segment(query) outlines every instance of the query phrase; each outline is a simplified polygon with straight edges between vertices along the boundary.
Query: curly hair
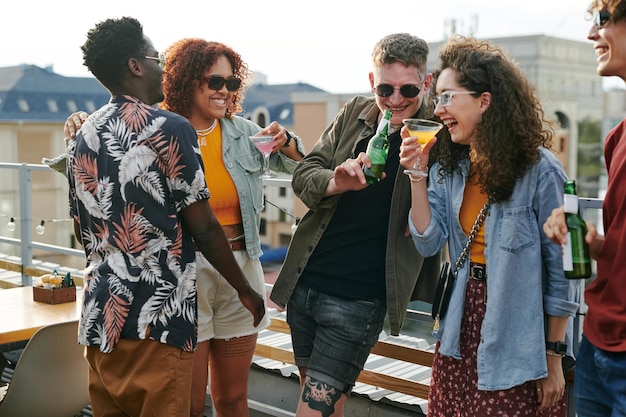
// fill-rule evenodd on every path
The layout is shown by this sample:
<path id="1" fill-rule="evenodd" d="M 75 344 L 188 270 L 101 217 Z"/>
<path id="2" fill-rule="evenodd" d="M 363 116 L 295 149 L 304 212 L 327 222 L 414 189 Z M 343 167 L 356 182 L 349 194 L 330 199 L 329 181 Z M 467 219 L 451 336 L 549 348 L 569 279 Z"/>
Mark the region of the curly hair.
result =
<path id="1" fill-rule="evenodd" d="M 501 50 L 488 42 L 469 37 L 456 36 L 450 39 L 440 50 L 440 67 L 435 74 L 435 79 L 446 67 L 456 71 L 458 84 L 470 91 L 475 91 L 475 98 L 484 92 L 491 92 L 491 102 L 489 108 L 484 112 L 474 135 L 472 162 L 472 170 L 478 174 L 478 179 L 482 189 L 495 201 L 504 201 L 510 197 L 517 179 L 540 158 L 539 147 L 550 148 L 553 136 L 552 123 L 546 119 L 541 104 L 534 94 L 534 89 L 519 69 Z M 440 166 L 439 174 L 440 178 L 458 168 L 459 161 L 468 157 L 470 152 L 470 146 L 453 143 L 448 134 L 443 134 L 436 153 Z"/>
<path id="2" fill-rule="evenodd" d="M 81 46 L 84 64 L 93 75 L 109 90 L 118 88 L 123 77 L 129 58 L 144 56 L 148 49 L 142 26 L 136 18 L 124 17 L 118 19 L 109 19 L 102 21 L 89 31 L 85 43 Z"/>
<path id="3" fill-rule="evenodd" d="M 610 12 L 612 17 L 612 21 L 616 22 L 626 17 L 626 0 L 593 0 L 588 7 L 587 11 L 590 16 L 597 11 L 606 10 Z"/>
<path id="4" fill-rule="evenodd" d="M 398 33 L 388 35 L 379 40 L 376 44 L 371 55 L 374 66 L 379 68 L 385 65 L 400 62 L 407 66 L 414 66 L 417 68 L 425 68 L 429 51 L 428 44 L 422 39 L 407 33 Z"/>
<path id="5" fill-rule="evenodd" d="M 174 43 L 165 51 L 166 59 L 163 78 L 163 91 L 166 99 L 160 105 L 165 109 L 179 114 L 187 118 L 191 118 L 191 111 L 193 104 L 193 92 L 197 85 L 204 83 L 204 72 L 216 63 L 220 56 L 224 56 L 229 60 L 234 76 L 242 80 L 241 88 L 231 94 L 231 100 L 227 105 L 225 117 L 230 118 L 242 111 L 242 103 L 244 96 L 245 82 L 252 73 L 239 54 L 229 47 L 221 43 L 208 41 L 197 38 L 185 38 Z"/>

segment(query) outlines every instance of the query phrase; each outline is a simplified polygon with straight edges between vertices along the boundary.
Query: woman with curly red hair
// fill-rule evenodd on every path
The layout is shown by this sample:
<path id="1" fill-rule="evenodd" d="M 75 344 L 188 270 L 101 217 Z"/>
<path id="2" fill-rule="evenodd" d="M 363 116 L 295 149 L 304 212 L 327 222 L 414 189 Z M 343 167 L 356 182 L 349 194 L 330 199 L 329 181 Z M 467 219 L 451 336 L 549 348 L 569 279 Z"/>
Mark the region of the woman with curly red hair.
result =
<path id="1" fill-rule="evenodd" d="M 269 165 L 276 171 L 291 173 L 304 153 L 301 141 L 274 121 L 264 129 L 237 114 L 241 109 L 245 85 L 251 74 L 239 54 L 224 44 L 196 38 L 187 38 L 176 42 L 166 50 L 163 83 L 164 100 L 160 106 L 187 118 L 197 131 L 200 150 L 204 164 L 207 185 L 211 194 L 209 202 L 229 238 L 234 254 L 251 285 L 258 292 L 265 295 L 264 275 L 259 258 L 262 253 L 259 238 L 260 214 L 263 209 L 263 185 L 259 176 L 262 166 L 261 154 L 247 137 L 259 133 L 274 134 L 276 139 Z M 198 322 L 198 348 L 195 354 L 192 386 L 191 417 L 202 416 L 204 411 L 207 385 L 210 370 L 210 388 L 213 405 L 220 417 L 239 417 L 248 415 L 247 383 L 258 332 L 269 325 L 268 316 L 255 328 L 251 315 L 241 303 L 236 292 L 204 257 L 201 252 L 197 252 Z"/>

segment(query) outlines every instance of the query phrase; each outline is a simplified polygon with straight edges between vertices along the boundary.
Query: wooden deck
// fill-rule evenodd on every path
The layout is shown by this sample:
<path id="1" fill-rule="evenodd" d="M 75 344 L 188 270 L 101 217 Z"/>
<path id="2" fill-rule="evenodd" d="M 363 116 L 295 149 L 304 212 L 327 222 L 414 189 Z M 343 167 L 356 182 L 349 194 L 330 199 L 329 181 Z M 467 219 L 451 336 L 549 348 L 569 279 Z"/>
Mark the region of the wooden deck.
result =
<path id="1" fill-rule="evenodd" d="M 430 368 L 434 347 L 425 340 L 410 336 L 391 337 L 383 333 L 380 340 L 374 348 L 358 380 L 346 409 L 346 415 L 367 416 L 381 408 L 385 410 L 382 415 L 390 417 L 406 415 L 418 416 L 426 414 L 430 375 Z M 272 318 L 270 327 L 260 332 L 251 371 L 249 402 L 252 416 L 291 416 L 295 414 L 299 392 L 299 382 L 297 368 L 294 364 L 289 328 L 285 320 L 285 313 L 279 311 L 273 303 L 269 305 Z M 21 286 L 21 277 L 19 261 L 5 257 L 0 257 L 0 289 Z M 83 283 L 80 271 L 67 271 L 58 265 L 36 263 L 28 269 L 32 275 L 37 276 L 47 273 L 56 268 L 63 273 L 70 272 L 79 286 Z M 267 273 L 268 289 L 272 286 L 276 273 L 270 269 Z M 86 408 L 82 416 L 90 416 L 90 409 Z M 210 397 L 207 392 L 207 407 L 210 411 Z M 354 413 L 348 414 L 349 407 L 354 407 Z M 281 386 L 282 391 L 276 392 L 275 386 Z M 283 391 L 291 394 L 282 396 Z"/>

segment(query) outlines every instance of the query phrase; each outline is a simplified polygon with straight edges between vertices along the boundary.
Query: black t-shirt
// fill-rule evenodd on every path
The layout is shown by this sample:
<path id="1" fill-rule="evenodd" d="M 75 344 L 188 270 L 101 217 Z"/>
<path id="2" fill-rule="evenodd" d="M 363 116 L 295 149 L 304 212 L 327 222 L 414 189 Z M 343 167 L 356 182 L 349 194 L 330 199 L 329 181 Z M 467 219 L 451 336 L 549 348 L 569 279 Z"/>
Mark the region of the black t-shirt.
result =
<path id="1" fill-rule="evenodd" d="M 299 281 L 320 292 L 346 299 L 384 299 L 386 294 L 385 269 L 387 236 L 391 201 L 396 174 L 399 166 L 399 151 L 401 140 L 399 131 L 389 135 L 390 147 L 385 168 L 386 177 L 379 182 L 371 185 L 362 190 L 346 192 L 340 197 L 336 211 L 301 276 Z M 366 151 L 367 141 L 362 141 L 357 145 L 356 154 Z"/>

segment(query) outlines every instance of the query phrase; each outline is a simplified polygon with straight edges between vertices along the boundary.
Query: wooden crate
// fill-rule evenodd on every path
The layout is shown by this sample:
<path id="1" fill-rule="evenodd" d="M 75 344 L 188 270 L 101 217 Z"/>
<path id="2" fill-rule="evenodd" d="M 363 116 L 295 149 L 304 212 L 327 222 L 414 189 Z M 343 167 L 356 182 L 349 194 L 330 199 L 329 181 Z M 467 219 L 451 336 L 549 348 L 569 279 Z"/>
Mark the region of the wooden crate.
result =
<path id="1" fill-rule="evenodd" d="M 33 289 L 33 301 L 43 302 L 49 304 L 57 304 L 69 302 L 76 301 L 76 286 L 61 288 L 51 289 L 40 287 L 35 286 Z"/>

